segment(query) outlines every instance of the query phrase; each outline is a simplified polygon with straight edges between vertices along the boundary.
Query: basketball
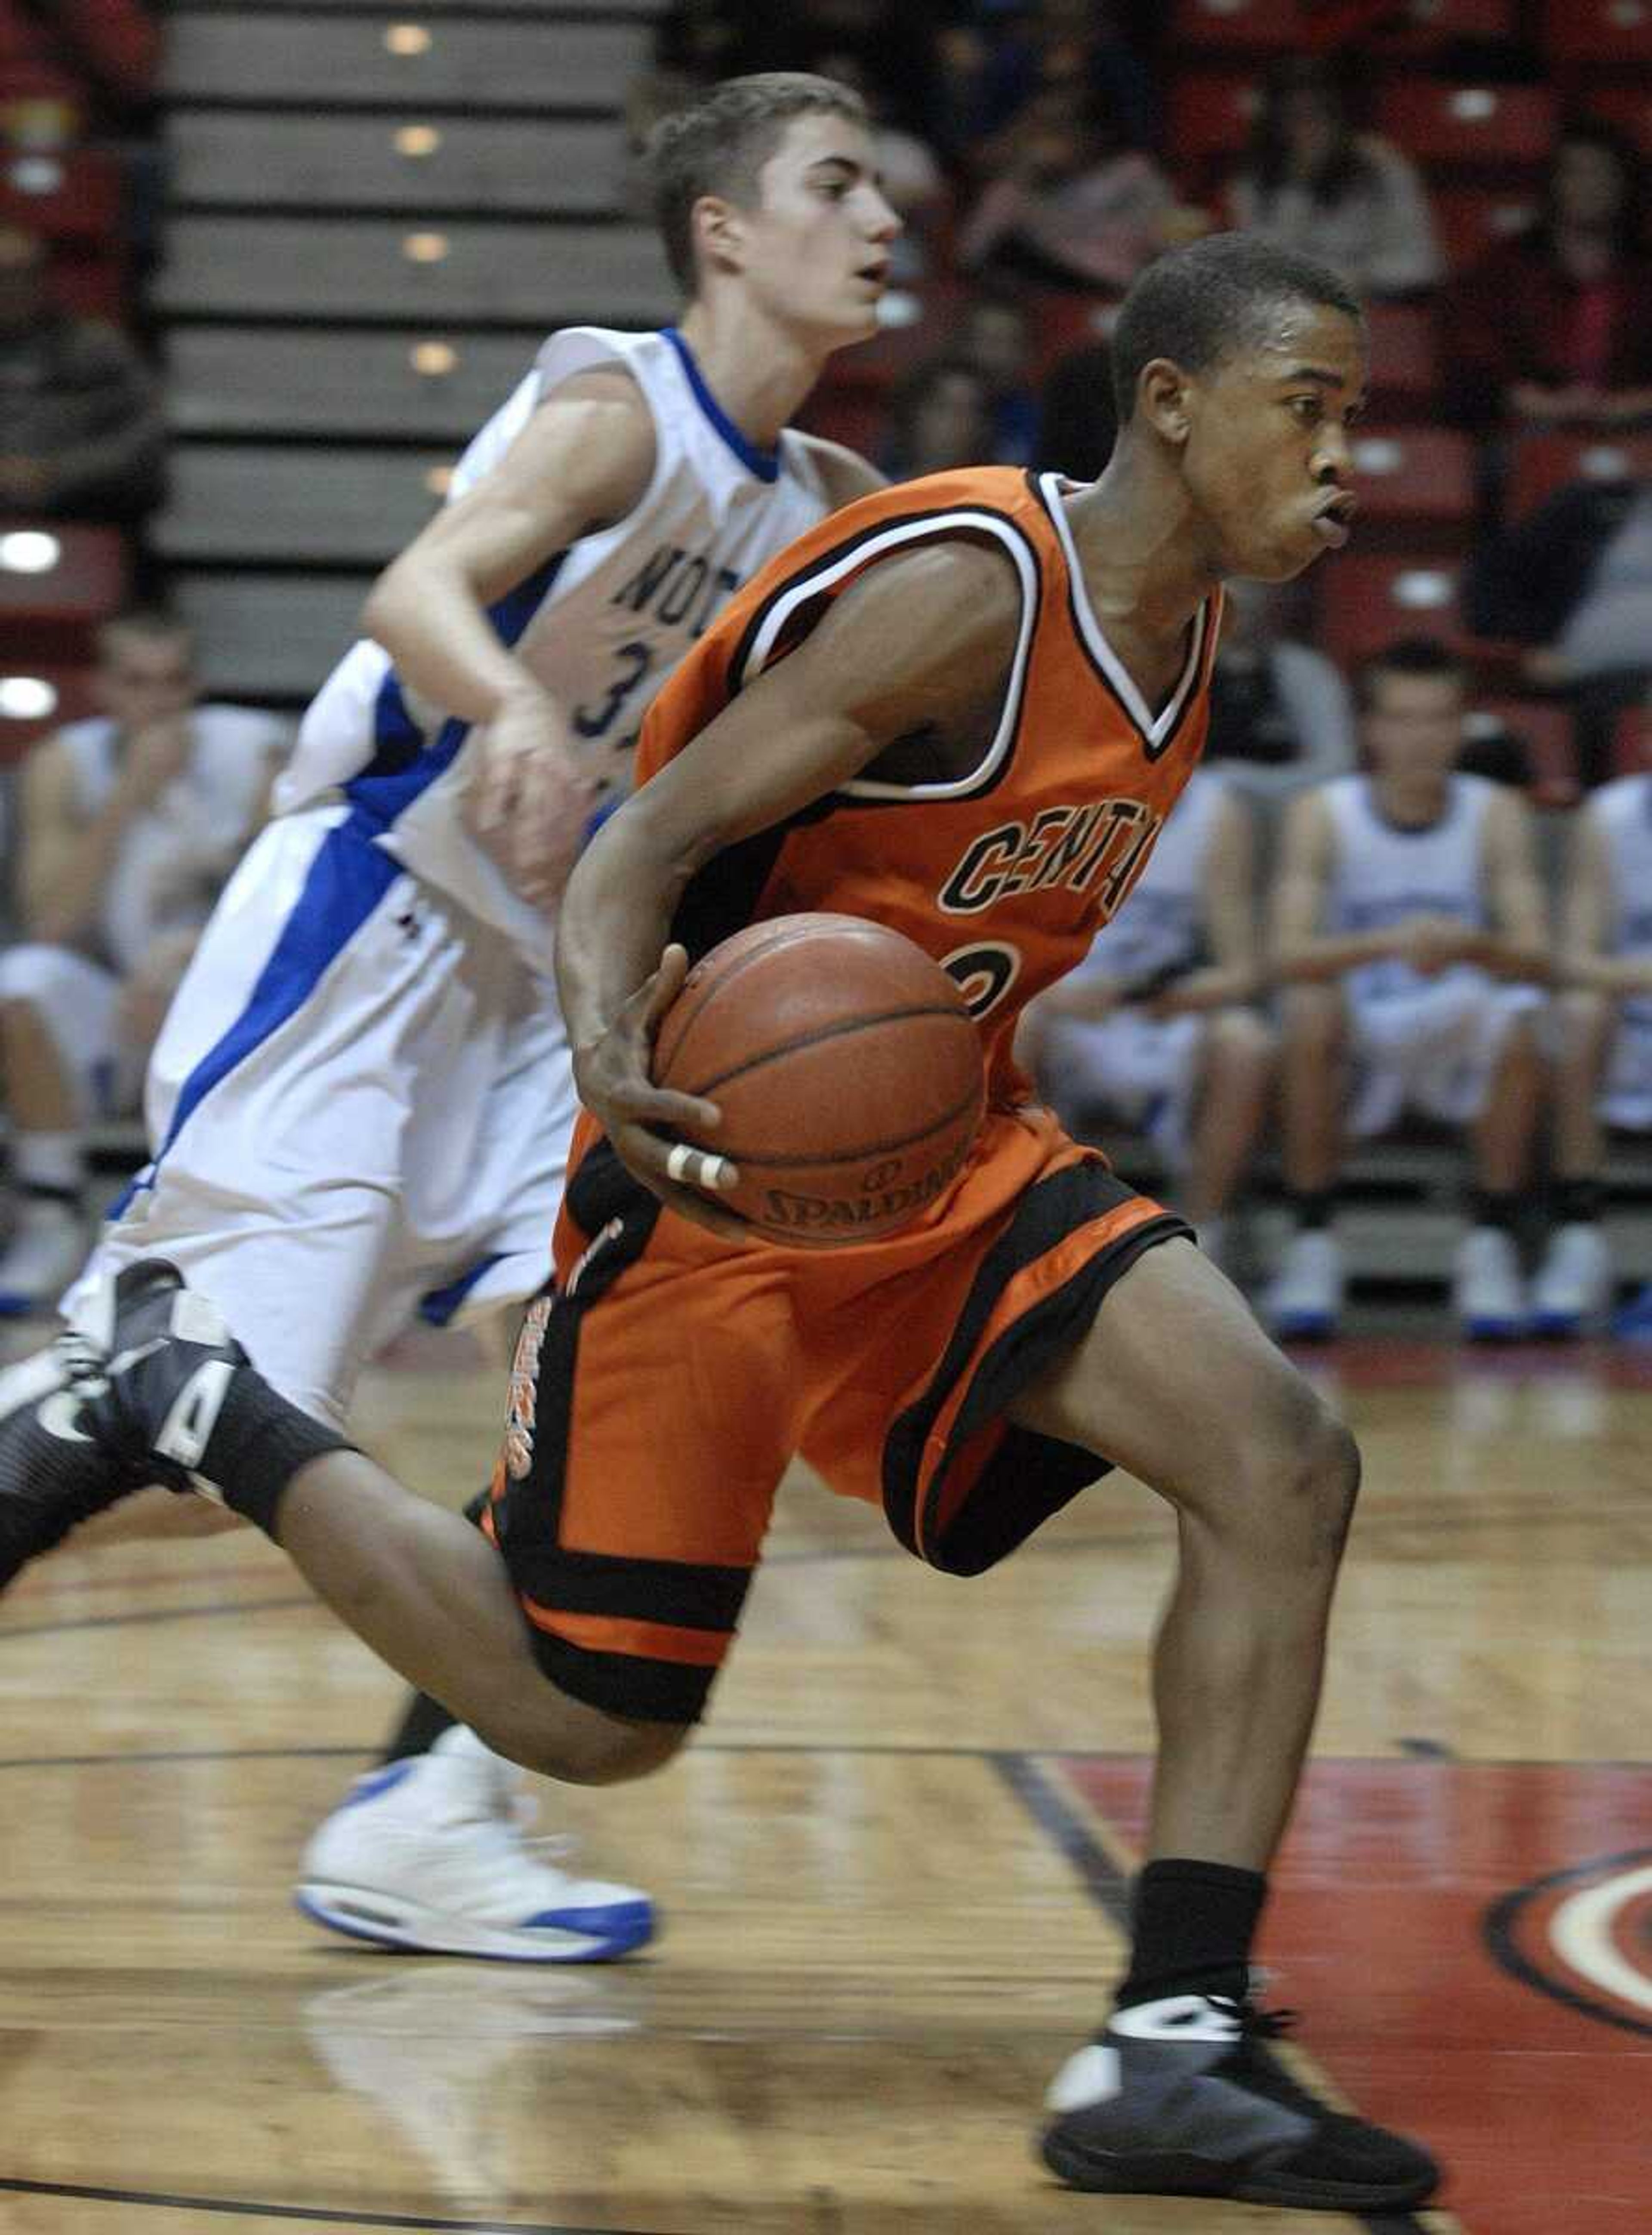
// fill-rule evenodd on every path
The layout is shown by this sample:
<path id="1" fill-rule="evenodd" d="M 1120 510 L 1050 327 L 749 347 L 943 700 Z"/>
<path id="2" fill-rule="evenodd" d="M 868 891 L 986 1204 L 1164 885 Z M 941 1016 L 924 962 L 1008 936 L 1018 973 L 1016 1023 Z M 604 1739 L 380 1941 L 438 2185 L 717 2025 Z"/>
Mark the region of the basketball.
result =
<path id="1" fill-rule="evenodd" d="M 903 1227 L 943 1192 L 967 1155 L 984 1113 L 985 1078 L 980 1038 L 956 984 L 933 959 L 899 933 L 875 922 L 842 914 L 810 914 L 779 917 L 749 927 L 718 946 L 692 968 L 657 1032 L 652 1072 L 657 1085 L 715 1102 L 723 1112 L 720 1130 L 698 1143 L 736 1163 L 739 1186 L 715 1198 L 768 1238 L 796 1246 L 842 1246 L 880 1239 Z"/>

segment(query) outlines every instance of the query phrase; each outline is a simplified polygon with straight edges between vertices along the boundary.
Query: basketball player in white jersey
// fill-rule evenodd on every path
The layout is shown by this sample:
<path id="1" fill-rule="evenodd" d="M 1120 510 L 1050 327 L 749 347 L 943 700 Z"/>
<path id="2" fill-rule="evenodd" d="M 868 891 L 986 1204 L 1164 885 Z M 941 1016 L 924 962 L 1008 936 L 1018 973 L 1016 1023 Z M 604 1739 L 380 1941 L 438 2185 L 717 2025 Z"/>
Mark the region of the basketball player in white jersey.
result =
<path id="1" fill-rule="evenodd" d="M 520 1301 L 543 1285 L 576 1098 L 550 971 L 554 902 L 585 833 L 625 783 L 629 748 L 652 696 L 736 587 L 805 528 L 879 482 L 860 458 L 786 427 L 832 352 L 873 332 L 897 220 L 879 191 L 866 115 L 857 95 L 823 78 L 773 73 L 729 82 L 656 128 L 649 151 L 659 220 L 687 304 L 678 327 L 640 335 L 583 328 L 557 333 L 456 469 L 449 503 L 380 579 L 365 609 L 368 631 L 318 692 L 275 794 L 279 813 L 237 870 L 178 995 L 152 1065 L 148 1112 L 156 1153 L 65 1309 L 98 1274 L 160 1251 L 211 1290 L 284 1394 L 324 1421 L 342 1421 L 363 1361 L 414 1314 L 452 1322 Z M 532 1857 L 516 1831 L 515 1773 L 431 1703 L 416 1703 L 384 1766 L 321 1828 L 306 1852 L 300 1902 L 324 1924 L 385 1943 L 543 1962 L 608 1956 L 650 1937 L 651 1905 L 636 1890 L 577 1881 Z"/>
<path id="2" fill-rule="evenodd" d="M 136 1111 L 148 1052 L 193 947 L 235 862 L 265 816 L 272 779 L 292 744 L 290 724 L 256 709 L 200 702 L 190 630 L 166 613 L 132 608 L 99 628 L 93 683 L 101 711 L 61 727 L 30 752 L 18 784 L 17 898 L 23 937 L 0 953 L 0 1100 L 10 1126 L 14 1226 L 0 1262 L 0 1315 L 48 1312 L 86 1254 L 86 1131 L 90 1122 Z"/>
<path id="3" fill-rule="evenodd" d="M 1600 1224 L 1606 1126 L 1644 1136 L 1652 1134 L 1652 773 L 1641 772 L 1609 783 L 1589 797 L 1575 816 L 1564 876 L 1559 941 L 1565 991 L 1558 999 L 1552 1166 L 1557 1224 L 1532 1287 L 1534 1327 L 1546 1335 L 1570 1336 L 1597 1329 L 1604 1321 L 1615 1293 L 1611 1255 Z M 1622 1333 L 1644 1335 L 1652 1326 L 1652 1287 L 1627 1304 L 1616 1324 Z"/>
<path id="4" fill-rule="evenodd" d="M 1190 779 L 1123 911 L 1098 934 L 1083 966 L 1035 1001 L 1024 1016 L 1016 1050 L 1071 1131 L 1113 1121 L 1144 1131 L 1175 1176 L 1176 1206 L 1196 1229 L 1204 1253 L 1223 1262 L 1228 1207 L 1250 1156 L 1267 1107 L 1273 1059 L 1272 1033 L 1251 1004 L 1262 990 L 1262 951 L 1256 921 L 1255 823 L 1249 806 L 1218 772 L 1199 769 Z"/>
<path id="5" fill-rule="evenodd" d="M 1343 1268 L 1330 1217 L 1345 1130 L 1362 1137 L 1385 1131 L 1407 1109 L 1471 1130 L 1475 1179 L 1469 1224 L 1454 1260 L 1454 1306 L 1470 1338 L 1500 1340 L 1524 1332 L 1529 1314 L 1514 1240 L 1547 1073 L 1540 1029 L 1551 959 L 1530 809 L 1515 793 L 1453 769 L 1461 745 L 1465 679 L 1459 662 L 1433 641 L 1408 639 L 1377 656 L 1361 677 L 1362 741 L 1371 770 L 1314 789 L 1295 803 L 1284 836 L 1273 918 L 1273 966 L 1284 987 L 1282 1065 L 1285 1176 L 1297 1221 L 1268 1304 L 1276 1334 L 1313 1338 L 1334 1334 L 1341 1302 Z"/>

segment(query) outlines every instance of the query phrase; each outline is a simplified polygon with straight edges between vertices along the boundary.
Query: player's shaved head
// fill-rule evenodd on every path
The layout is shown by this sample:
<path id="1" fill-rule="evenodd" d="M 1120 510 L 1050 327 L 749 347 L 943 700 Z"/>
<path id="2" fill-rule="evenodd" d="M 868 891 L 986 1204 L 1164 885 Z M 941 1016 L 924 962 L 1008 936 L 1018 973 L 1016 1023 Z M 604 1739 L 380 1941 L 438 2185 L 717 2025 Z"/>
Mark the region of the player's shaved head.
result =
<path id="1" fill-rule="evenodd" d="M 1161 256 L 1140 274 L 1124 299 L 1111 336 L 1112 377 L 1119 424 L 1125 425 L 1134 414 L 1141 374 L 1149 364 L 1162 357 L 1195 376 L 1267 341 L 1279 309 L 1299 304 L 1330 308 L 1362 324 L 1363 307 L 1347 281 L 1331 265 L 1244 233 L 1216 233 Z"/>
<path id="2" fill-rule="evenodd" d="M 857 93 L 834 80 L 805 73 L 769 72 L 724 81 L 689 108 L 661 119 L 650 135 L 645 157 L 656 220 L 675 277 L 686 292 L 693 293 L 698 279 L 693 244 L 693 210 L 702 197 L 711 194 L 748 208 L 758 203 L 761 170 L 779 145 L 787 128 L 796 116 L 816 114 L 838 115 L 864 130 L 870 128 L 867 108 Z"/>

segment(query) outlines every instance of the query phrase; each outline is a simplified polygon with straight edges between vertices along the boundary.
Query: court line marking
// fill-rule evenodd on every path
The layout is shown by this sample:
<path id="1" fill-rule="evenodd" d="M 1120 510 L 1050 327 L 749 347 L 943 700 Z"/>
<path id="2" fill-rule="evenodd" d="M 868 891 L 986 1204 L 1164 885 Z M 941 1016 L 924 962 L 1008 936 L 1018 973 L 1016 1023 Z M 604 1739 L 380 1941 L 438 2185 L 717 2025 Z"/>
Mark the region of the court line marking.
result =
<path id="1" fill-rule="evenodd" d="M 243 2200 L 0 2177 L 0 2192 L 229 2216 L 298 2222 L 306 2225 L 419 2231 L 417 2235 L 672 2235 L 672 2231 L 605 2228 L 492 2218 L 485 2219 L 417 2217 L 403 2214 L 351 2212 Z"/>
<path id="2" fill-rule="evenodd" d="M 1582 1883 L 1602 1872 L 1644 1861 L 1652 1851 L 1642 1848 L 1594 1859 L 1546 1874 L 1496 1898 L 1484 1911 L 1481 1933 L 1489 1953 L 1500 1968 L 1518 1982 L 1590 2019 L 1622 2030 L 1645 2035 L 1652 2035 L 1652 2024 L 1590 1997 L 1580 1988 L 1544 1971 L 1519 1946 L 1515 1928 L 1521 1911 L 1543 1894 L 1564 1884 Z"/>
<path id="3" fill-rule="evenodd" d="M 1129 1943 L 1130 1924 L 1129 1850 L 1099 1810 L 1075 1793 L 1071 1799 L 1055 1785 L 1045 1765 L 1059 1763 L 1063 1757 L 1055 1752 L 1037 1757 L 1009 1749 L 992 1752 L 987 1759 L 1037 1828 L 1075 1869 L 1091 1897 Z M 1426 2219 L 1411 2212 L 1336 2215 L 1374 2235 L 1428 2235 L 1428 2229 L 1466 2232 L 1450 2212 L 1429 2206 Z M 1298 2049 L 1296 2057 L 1309 2068 L 1313 2083 L 1333 2108 L 1323 2073 L 1312 2055 Z"/>
<path id="4" fill-rule="evenodd" d="M 213 1603 L 201 1606 L 158 1609 L 0 1627 L 0 1645 L 17 1638 L 85 1630 L 158 1624 L 171 1622 L 223 1618 L 232 1616 L 300 1609 L 319 1609 L 324 1603 L 311 1593 L 264 1599 Z"/>

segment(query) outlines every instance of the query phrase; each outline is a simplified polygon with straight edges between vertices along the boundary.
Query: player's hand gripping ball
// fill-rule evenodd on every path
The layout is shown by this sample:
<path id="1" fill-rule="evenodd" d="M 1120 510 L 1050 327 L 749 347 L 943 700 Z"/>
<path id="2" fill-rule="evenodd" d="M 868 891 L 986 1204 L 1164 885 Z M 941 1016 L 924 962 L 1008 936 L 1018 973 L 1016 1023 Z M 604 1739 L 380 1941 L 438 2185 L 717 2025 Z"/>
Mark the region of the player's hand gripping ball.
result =
<path id="1" fill-rule="evenodd" d="M 980 1038 L 955 983 L 934 960 L 901 934 L 867 919 L 815 913 L 777 918 L 751 926 L 718 946 L 692 968 L 658 1029 L 652 1071 L 655 1085 L 717 1104 L 723 1124 L 700 1144 L 738 1167 L 738 1186 L 714 1198 L 763 1236 L 793 1246 L 843 1246 L 884 1238 L 914 1219 L 943 1194 L 967 1157 L 984 1114 L 985 1081 Z"/>

